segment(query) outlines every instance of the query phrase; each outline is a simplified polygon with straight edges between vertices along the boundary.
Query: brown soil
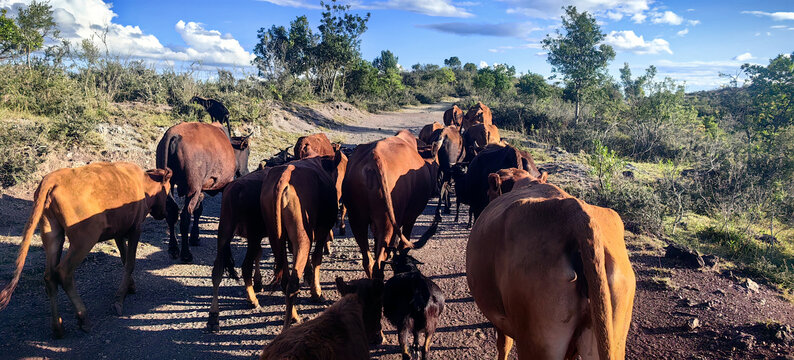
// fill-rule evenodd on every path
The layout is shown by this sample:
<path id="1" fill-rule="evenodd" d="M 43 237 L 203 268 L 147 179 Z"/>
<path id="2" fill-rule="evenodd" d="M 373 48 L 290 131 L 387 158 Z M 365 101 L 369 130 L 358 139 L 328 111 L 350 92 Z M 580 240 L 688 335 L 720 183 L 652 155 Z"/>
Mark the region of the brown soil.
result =
<path id="1" fill-rule="evenodd" d="M 124 317 L 112 315 L 111 304 L 123 270 L 113 242 L 99 243 L 77 271 L 76 280 L 94 326 L 92 333 L 84 333 L 77 328 L 72 307 L 62 292 L 58 297 L 67 332 L 65 339 L 52 340 L 49 326 L 50 312 L 43 286 L 44 255 L 38 238 L 34 240 L 20 284 L 8 308 L 0 313 L 0 357 L 9 359 L 28 357 L 72 358 L 252 358 L 279 332 L 284 300 L 279 292 L 259 294 L 261 309 L 250 309 L 245 302 L 241 285 L 225 278 L 221 287 L 221 332 L 216 334 L 205 332 L 211 293 L 210 271 L 215 255 L 215 241 L 220 199 L 207 197 L 201 228 L 201 246 L 192 248 L 195 264 L 182 265 L 168 257 L 165 223 L 147 219 L 135 271 L 137 292 L 125 300 Z M 665 259 L 660 241 L 630 234 L 627 239 L 638 280 L 632 326 L 628 341 L 628 357 L 634 359 L 664 359 L 785 358 L 794 348 L 776 339 L 766 326 L 775 322 L 794 325 L 794 308 L 771 287 L 761 284 L 759 292 L 747 291 L 740 283 L 740 278 L 718 268 L 699 271 L 684 269 L 672 260 Z M 465 247 L 468 231 L 463 222 L 453 223 L 453 216 L 445 216 L 439 231 L 424 248 L 413 253 L 424 264 L 419 267 L 444 290 L 448 302 L 430 355 L 436 359 L 480 359 L 495 357 L 494 333 L 488 321 L 481 315 L 469 293 L 465 278 Z M 417 129 L 428 122 L 439 121 L 448 103 L 377 115 L 356 113 L 351 117 L 338 108 L 300 109 L 312 119 L 296 128 L 306 132 L 321 126 L 330 136 L 350 144 L 376 140 L 403 128 Z M 21 233 L 31 207 L 33 185 L 28 184 L 7 191 L 0 201 L 0 284 L 10 279 Z M 336 276 L 352 279 L 363 277 L 359 253 L 350 234 L 335 238 L 331 255 L 324 259 L 322 277 L 324 294 L 331 301 L 338 299 L 332 280 Z M 399 359 L 394 328 L 384 322 L 387 343 L 372 350 L 373 358 Z M 300 293 L 299 314 L 306 319 L 316 316 L 327 304 L 314 304 L 309 301 L 308 287 Z M 430 205 L 418 222 L 414 238 L 429 226 L 434 205 Z M 235 259 L 239 266 L 245 250 L 245 241 L 237 239 L 233 245 Z M 270 279 L 272 264 L 269 251 L 265 245 L 263 272 L 266 281 Z M 696 317 L 702 326 L 691 331 L 685 326 L 688 320 Z M 139 159 L 142 165 L 150 163 L 150 159 Z"/>

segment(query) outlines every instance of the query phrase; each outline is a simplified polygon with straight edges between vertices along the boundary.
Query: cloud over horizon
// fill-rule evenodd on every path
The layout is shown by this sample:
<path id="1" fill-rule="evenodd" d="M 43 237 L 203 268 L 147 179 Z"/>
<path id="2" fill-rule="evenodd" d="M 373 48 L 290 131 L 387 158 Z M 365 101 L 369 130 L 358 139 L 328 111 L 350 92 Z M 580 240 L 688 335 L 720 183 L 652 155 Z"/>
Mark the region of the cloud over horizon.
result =
<path id="1" fill-rule="evenodd" d="M 664 52 L 673 55 L 670 45 L 666 40 L 660 38 L 656 38 L 650 41 L 646 41 L 642 35 L 636 35 L 633 30 L 625 30 L 623 31 L 611 31 L 605 38 L 604 43 L 608 44 L 614 47 L 616 51 L 628 51 L 639 55 L 650 54 L 658 54 Z"/>

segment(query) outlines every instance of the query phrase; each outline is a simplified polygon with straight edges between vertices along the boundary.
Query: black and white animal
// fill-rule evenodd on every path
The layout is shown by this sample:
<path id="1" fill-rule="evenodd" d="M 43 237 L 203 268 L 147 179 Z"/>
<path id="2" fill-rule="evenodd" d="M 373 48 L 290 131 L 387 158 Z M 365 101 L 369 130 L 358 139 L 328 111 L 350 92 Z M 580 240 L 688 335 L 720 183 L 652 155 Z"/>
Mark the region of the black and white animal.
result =
<path id="1" fill-rule="evenodd" d="M 200 105 L 206 110 L 213 120 L 221 123 L 225 123 L 230 136 L 231 132 L 229 121 L 229 112 L 227 108 L 220 102 L 214 99 L 207 99 L 197 96 L 193 96 L 191 99 L 191 103 L 195 103 Z"/>
<path id="2" fill-rule="evenodd" d="M 403 360 L 410 359 L 421 351 L 421 358 L 425 360 L 431 344 L 433 335 L 437 326 L 439 317 L 443 311 L 445 299 L 441 290 L 433 281 L 421 274 L 416 265 L 421 263 L 403 251 L 396 255 L 391 264 L 395 275 L 386 282 L 383 291 L 383 313 L 390 323 L 397 328 L 399 341 Z M 424 346 L 419 346 L 419 332 L 425 332 Z M 414 341 L 409 353 L 408 340 L 409 332 L 413 334 Z"/>

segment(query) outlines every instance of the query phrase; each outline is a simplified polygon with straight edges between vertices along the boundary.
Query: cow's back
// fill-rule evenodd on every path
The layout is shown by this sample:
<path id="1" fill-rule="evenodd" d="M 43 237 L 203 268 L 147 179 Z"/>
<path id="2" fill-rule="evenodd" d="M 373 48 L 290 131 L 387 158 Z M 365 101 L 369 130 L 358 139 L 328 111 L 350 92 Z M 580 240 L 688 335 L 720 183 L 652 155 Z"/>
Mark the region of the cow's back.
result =
<path id="1" fill-rule="evenodd" d="M 311 155 L 320 156 L 332 156 L 335 152 L 333 146 L 324 132 L 300 137 L 296 142 L 296 144 L 293 150 L 294 156 L 298 159 L 302 159 Z"/>
<path id="2" fill-rule="evenodd" d="M 169 168 L 174 172 L 172 183 L 182 187 L 198 185 L 203 191 L 219 190 L 233 180 L 236 166 L 234 152 L 230 140 L 219 125 L 190 122 L 175 125 L 167 130 L 157 147 L 156 160 L 158 168 Z M 180 194 L 184 194 L 187 189 L 180 189 Z"/>

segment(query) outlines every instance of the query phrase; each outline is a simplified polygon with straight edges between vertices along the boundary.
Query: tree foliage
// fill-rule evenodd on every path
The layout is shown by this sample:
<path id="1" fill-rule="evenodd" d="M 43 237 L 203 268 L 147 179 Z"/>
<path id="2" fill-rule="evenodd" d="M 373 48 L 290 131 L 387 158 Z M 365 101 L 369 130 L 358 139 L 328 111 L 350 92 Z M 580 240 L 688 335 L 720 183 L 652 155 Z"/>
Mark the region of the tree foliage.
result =
<path id="1" fill-rule="evenodd" d="M 19 51 L 25 54 L 26 58 L 26 62 L 30 67 L 30 54 L 41 49 L 44 45 L 46 39 L 51 38 L 57 38 L 58 32 L 53 17 L 52 7 L 48 3 L 44 2 L 33 1 L 28 6 L 20 8 L 16 21 L 19 29 Z"/>

